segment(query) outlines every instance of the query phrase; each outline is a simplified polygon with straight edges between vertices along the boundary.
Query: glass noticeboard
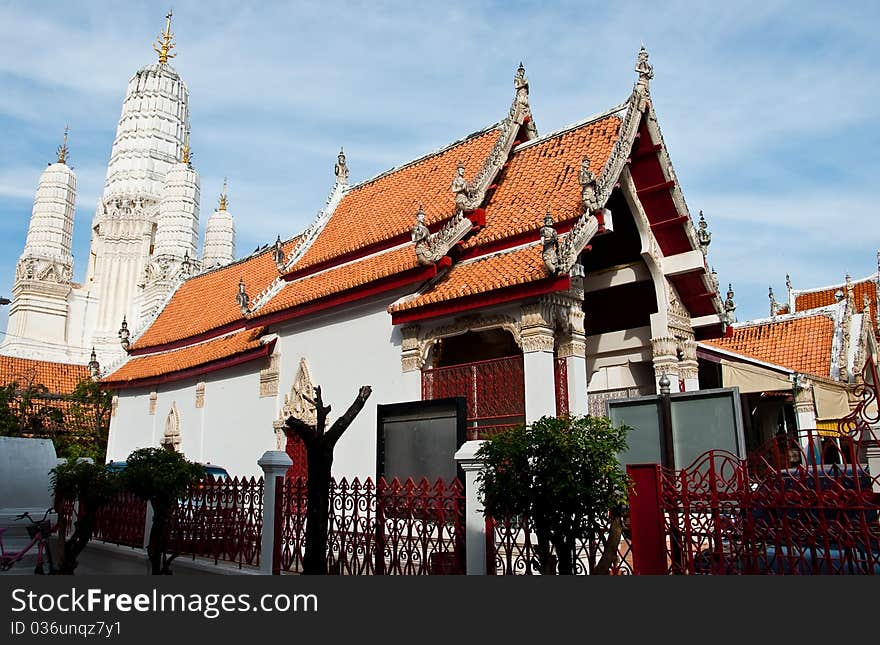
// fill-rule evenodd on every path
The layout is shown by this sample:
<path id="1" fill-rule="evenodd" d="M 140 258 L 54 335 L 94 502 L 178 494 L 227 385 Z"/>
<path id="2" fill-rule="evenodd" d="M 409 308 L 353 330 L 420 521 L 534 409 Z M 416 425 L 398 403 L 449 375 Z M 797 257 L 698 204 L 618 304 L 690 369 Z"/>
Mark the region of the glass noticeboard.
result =
<path id="1" fill-rule="evenodd" d="M 721 388 L 670 394 L 671 427 L 674 453 L 675 468 L 689 467 L 701 454 L 709 450 L 725 450 L 743 458 L 745 454 L 745 443 L 739 392 L 738 388 Z M 650 463 L 663 463 L 662 438 L 663 434 L 661 400 L 659 394 L 633 398 L 609 400 L 606 405 L 609 418 L 615 426 L 624 424 L 634 428 L 627 437 L 628 449 L 620 456 L 621 464 Z"/>

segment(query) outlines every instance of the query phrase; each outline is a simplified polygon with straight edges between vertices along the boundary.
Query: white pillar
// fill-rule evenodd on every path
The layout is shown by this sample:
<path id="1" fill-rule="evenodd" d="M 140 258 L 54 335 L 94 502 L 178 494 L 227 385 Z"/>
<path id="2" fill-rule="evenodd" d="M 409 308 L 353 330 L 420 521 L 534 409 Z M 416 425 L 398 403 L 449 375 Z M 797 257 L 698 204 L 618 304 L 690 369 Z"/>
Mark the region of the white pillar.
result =
<path id="1" fill-rule="evenodd" d="M 537 351 L 524 353 L 525 407 L 526 423 L 530 423 L 544 416 L 556 417 L 554 365 L 554 356 L 552 351 Z"/>
<path id="2" fill-rule="evenodd" d="M 271 576 L 274 545 L 275 504 L 276 488 L 276 477 L 285 475 L 293 463 L 286 451 L 271 450 L 265 452 L 257 463 L 263 471 L 264 477 L 263 519 L 262 528 L 260 566 L 260 573 Z"/>
<path id="3" fill-rule="evenodd" d="M 568 356 L 566 360 L 568 396 L 569 411 L 572 416 L 588 414 L 588 404 L 586 362 L 585 356 Z"/>
<path id="4" fill-rule="evenodd" d="M 465 520 L 466 542 L 466 575 L 486 575 L 487 571 L 486 553 L 487 539 L 485 528 L 486 524 L 479 498 L 479 486 L 477 479 L 484 466 L 482 460 L 478 459 L 476 455 L 484 440 L 466 441 L 455 454 L 455 458 L 465 475 Z"/>

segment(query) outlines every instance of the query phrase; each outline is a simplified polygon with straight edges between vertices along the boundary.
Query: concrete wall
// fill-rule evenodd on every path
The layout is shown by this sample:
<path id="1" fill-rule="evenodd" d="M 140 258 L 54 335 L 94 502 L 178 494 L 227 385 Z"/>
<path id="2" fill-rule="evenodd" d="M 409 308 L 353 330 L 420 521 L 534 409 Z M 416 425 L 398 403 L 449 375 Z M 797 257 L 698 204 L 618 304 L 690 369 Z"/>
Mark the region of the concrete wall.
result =
<path id="1" fill-rule="evenodd" d="M 49 491 L 50 479 L 49 471 L 57 465 L 56 451 L 50 439 L 36 439 L 13 437 L 0 437 L 0 509 L 30 509 L 44 511 L 52 505 L 52 498 Z"/>
<path id="2" fill-rule="evenodd" d="M 256 462 L 265 451 L 274 449 L 276 440 L 272 424 L 278 418 L 285 395 L 289 393 L 302 357 L 307 358 L 314 383 L 321 386 L 325 402 L 333 407 L 328 424 L 344 413 L 362 385 L 371 385 L 373 392 L 365 407 L 337 445 L 333 470 L 335 476 L 360 477 L 375 476 L 376 448 L 376 404 L 420 400 L 420 379 L 406 378 L 401 369 L 400 334 L 392 325 L 387 309 L 393 297 L 301 321 L 293 321 L 274 330 L 279 336 L 274 350 L 279 358 L 280 377 L 277 396 L 260 397 L 260 372 L 268 363 L 263 359 L 192 379 L 145 388 L 120 391 L 116 415 L 112 416 L 107 459 L 122 460 L 135 448 L 160 445 L 171 406 L 176 405 L 180 421 L 181 451 L 190 459 L 224 466 L 232 475 L 260 475 Z M 195 408 L 196 385 L 205 381 L 204 408 Z M 149 415 L 151 389 L 157 392 L 155 415 Z"/>

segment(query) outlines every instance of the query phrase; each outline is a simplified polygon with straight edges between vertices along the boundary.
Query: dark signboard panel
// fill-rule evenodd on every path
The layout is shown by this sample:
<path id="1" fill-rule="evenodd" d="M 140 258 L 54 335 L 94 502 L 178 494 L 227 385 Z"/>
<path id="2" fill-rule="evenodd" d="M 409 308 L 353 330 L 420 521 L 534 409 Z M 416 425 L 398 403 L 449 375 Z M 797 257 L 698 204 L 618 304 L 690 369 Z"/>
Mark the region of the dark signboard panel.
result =
<path id="1" fill-rule="evenodd" d="M 396 478 L 402 481 L 412 477 L 416 482 L 425 477 L 432 481 L 440 478 L 449 481 L 458 476 L 454 454 L 466 439 L 465 414 L 465 399 L 461 397 L 403 403 L 377 406 L 378 439 L 377 464 L 377 476 L 389 479 Z"/>

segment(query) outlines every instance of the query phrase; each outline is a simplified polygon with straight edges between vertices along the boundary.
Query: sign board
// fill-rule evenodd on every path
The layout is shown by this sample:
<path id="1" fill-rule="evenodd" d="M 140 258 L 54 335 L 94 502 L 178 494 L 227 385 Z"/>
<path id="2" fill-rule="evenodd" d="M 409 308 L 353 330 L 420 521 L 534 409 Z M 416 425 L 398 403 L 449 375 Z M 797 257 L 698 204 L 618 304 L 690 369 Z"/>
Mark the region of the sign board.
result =
<path id="1" fill-rule="evenodd" d="M 720 388 L 670 394 L 671 429 L 675 467 L 682 468 L 689 466 L 702 454 L 709 450 L 726 450 L 744 459 L 746 453 L 739 388 Z M 634 428 L 627 437 L 628 450 L 620 456 L 621 464 L 652 463 L 663 463 L 663 425 L 662 402 L 659 394 L 625 399 L 612 399 L 607 402 L 607 415 L 615 426 L 624 424 Z"/>
<path id="2" fill-rule="evenodd" d="M 450 481 L 459 475 L 454 455 L 466 439 L 466 400 L 462 397 L 448 398 L 377 406 L 377 476 L 390 480 L 394 478 L 404 481 L 409 478 L 419 482 L 423 477 L 433 481 L 439 478 Z"/>

